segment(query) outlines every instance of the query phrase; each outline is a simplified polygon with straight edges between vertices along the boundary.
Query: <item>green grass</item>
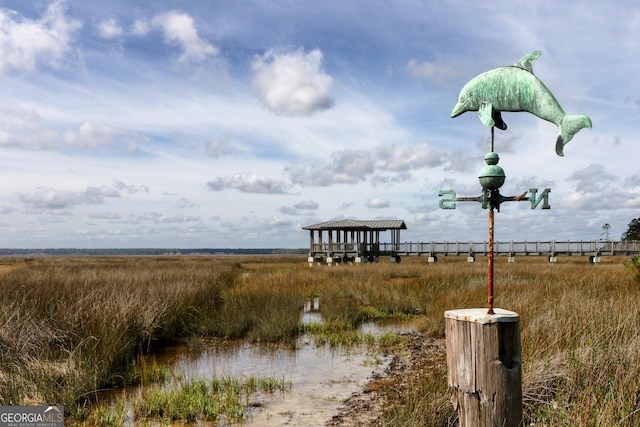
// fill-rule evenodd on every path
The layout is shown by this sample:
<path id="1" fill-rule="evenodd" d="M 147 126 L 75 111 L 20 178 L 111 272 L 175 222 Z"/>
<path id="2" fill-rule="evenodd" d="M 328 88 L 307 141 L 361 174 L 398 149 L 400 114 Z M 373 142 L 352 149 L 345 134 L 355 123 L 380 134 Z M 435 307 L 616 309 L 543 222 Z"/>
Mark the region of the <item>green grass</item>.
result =
<path id="1" fill-rule="evenodd" d="M 249 415 L 247 406 L 243 401 L 248 401 L 252 395 L 259 391 L 266 393 L 273 393 L 277 391 L 287 391 L 291 385 L 283 379 L 268 377 L 259 378 L 255 377 L 250 377 L 244 380 L 226 378 L 215 378 L 209 382 L 202 380 L 196 380 L 189 382 L 181 382 L 175 387 L 160 387 L 143 389 L 142 393 L 127 403 L 132 406 L 135 419 L 157 418 L 168 421 L 178 421 L 188 423 L 194 423 L 198 421 L 218 421 L 222 415 L 232 422 L 245 420 Z"/>
<path id="2" fill-rule="evenodd" d="M 215 422 L 223 417 L 229 422 L 241 422 L 249 417 L 249 410 L 246 404 L 255 393 L 259 392 L 271 394 L 279 391 L 283 392 L 290 389 L 290 384 L 282 378 L 266 377 L 250 377 L 244 380 L 226 378 L 215 378 L 210 381 L 194 380 L 190 382 L 180 381 L 172 385 L 141 388 L 139 393 L 119 398 L 112 404 L 96 405 L 85 424 L 104 425 L 122 425 L 123 420 L 128 417 L 138 422 L 186 423 L 191 424 L 204 421 Z"/>

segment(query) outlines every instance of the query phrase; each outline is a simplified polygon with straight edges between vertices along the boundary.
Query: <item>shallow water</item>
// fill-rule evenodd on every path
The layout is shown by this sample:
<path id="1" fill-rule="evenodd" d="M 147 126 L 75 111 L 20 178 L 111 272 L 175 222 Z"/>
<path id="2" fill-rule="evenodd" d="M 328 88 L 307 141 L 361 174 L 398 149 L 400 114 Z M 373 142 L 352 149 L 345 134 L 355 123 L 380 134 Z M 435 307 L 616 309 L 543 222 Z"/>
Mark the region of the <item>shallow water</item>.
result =
<path id="1" fill-rule="evenodd" d="M 362 389 L 374 373 L 385 369 L 389 362 L 388 358 L 370 353 L 366 346 L 358 346 L 331 348 L 327 346 L 318 347 L 309 336 L 304 335 L 299 338 L 295 350 L 289 346 L 241 341 L 215 340 L 207 344 L 197 352 L 186 346 L 168 348 L 154 356 L 156 362 L 172 368 L 176 375 L 186 380 L 199 379 L 208 380 L 215 377 L 232 377 L 240 379 L 252 376 L 282 378 L 291 384 L 291 390 L 267 395 L 259 393 L 252 395 L 249 402 L 252 407 L 251 416 L 243 425 L 248 426 L 321 426 L 337 414 L 339 408 L 345 400 Z M 420 324 L 414 321 L 381 325 L 372 323 L 363 325 L 360 331 L 379 335 L 387 331 L 403 332 L 416 331 Z M 309 301 L 301 317 L 301 323 L 322 322 L 319 312 L 319 300 Z"/>
<path id="2" fill-rule="evenodd" d="M 177 354 L 167 356 L 172 360 L 171 365 L 175 373 L 186 379 L 209 379 L 213 377 L 224 377 L 246 378 L 251 376 L 283 378 L 292 385 L 289 392 L 277 392 L 272 395 L 257 394 L 252 396 L 250 403 L 258 408 L 252 409 L 251 418 L 244 423 L 248 426 L 322 425 L 334 415 L 342 402 L 363 387 L 373 372 L 386 368 L 387 360 L 375 360 L 367 351 L 365 347 L 355 347 L 348 349 L 330 349 L 326 347 L 319 348 L 310 340 L 304 336 L 299 339 L 299 348 L 295 350 L 280 346 L 240 342 L 215 343 L 195 357 L 177 349 Z M 166 363 L 168 359 L 160 358 L 159 363 Z"/>

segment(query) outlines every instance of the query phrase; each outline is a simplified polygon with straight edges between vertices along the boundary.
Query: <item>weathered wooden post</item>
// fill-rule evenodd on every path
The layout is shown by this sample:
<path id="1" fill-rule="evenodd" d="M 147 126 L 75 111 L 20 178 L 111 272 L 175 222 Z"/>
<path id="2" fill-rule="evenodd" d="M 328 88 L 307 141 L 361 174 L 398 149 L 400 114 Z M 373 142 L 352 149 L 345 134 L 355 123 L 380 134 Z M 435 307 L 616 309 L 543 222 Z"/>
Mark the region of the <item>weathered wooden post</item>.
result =
<path id="1" fill-rule="evenodd" d="M 488 71 L 470 80 L 462 89 L 450 117 L 456 117 L 467 111 L 477 111 L 481 122 L 491 129 L 491 152 L 485 156 L 486 165 L 481 171 L 479 177 L 483 192 L 480 197 L 457 197 L 453 190 L 441 190 L 439 206 L 443 209 L 455 209 L 457 201 L 479 201 L 484 209 L 489 209 L 488 287 L 488 309 L 468 309 L 445 311 L 448 378 L 448 385 L 451 392 L 451 401 L 457 411 L 460 427 L 517 427 L 522 425 L 521 349 L 520 340 L 519 317 L 515 312 L 493 308 L 494 298 L 493 268 L 494 264 L 493 234 L 494 228 L 494 208 L 499 212 L 501 202 L 530 200 L 532 210 L 543 200 L 542 209 L 550 209 L 548 202 L 549 189 L 545 189 L 539 199 L 535 188 L 529 189 L 530 196 L 525 192 L 518 196 L 504 197 L 498 192 L 505 180 L 504 170 L 498 165 L 499 157 L 494 151 L 494 127 L 506 131 L 507 127 L 501 116 L 502 111 L 516 112 L 525 111 L 558 125 L 559 135 L 556 141 L 556 153 L 562 157 L 564 147 L 580 129 L 591 126 L 591 120 L 585 115 L 568 116 L 548 89 L 533 73 L 533 64 L 542 53 L 536 51 L 527 55 L 510 67 L 503 67 Z"/>
<path id="2" fill-rule="evenodd" d="M 448 384 L 451 394 L 451 401 L 458 414 L 460 427 L 487 427 L 491 426 L 510 427 L 520 426 L 522 421 L 521 351 L 520 344 L 519 315 L 513 312 L 496 308 L 491 316 L 485 308 L 451 310 L 445 312 L 448 379 Z"/>

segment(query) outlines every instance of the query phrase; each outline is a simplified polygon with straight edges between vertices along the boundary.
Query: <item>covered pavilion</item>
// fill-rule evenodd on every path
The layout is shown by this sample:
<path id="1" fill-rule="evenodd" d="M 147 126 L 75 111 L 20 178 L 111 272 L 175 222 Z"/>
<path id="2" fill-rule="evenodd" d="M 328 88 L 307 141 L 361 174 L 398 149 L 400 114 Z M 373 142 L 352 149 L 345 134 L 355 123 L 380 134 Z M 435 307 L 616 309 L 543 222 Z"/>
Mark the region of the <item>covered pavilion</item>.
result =
<path id="1" fill-rule="evenodd" d="M 405 222 L 401 220 L 360 220 L 348 219 L 337 221 L 330 221 L 302 227 L 310 232 L 310 242 L 309 257 L 315 259 L 340 260 L 373 260 L 381 256 L 395 256 L 400 243 L 400 231 L 407 229 Z M 390 242 L 380 243 L 381 233 L 390 231 Z"/>

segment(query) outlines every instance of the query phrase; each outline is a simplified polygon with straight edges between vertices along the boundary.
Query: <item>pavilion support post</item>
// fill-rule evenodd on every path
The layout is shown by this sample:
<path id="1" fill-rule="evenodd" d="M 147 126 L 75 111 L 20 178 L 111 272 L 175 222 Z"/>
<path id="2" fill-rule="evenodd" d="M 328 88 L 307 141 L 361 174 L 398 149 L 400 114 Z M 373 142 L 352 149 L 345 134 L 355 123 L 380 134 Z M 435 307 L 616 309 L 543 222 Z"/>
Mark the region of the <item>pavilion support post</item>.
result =
<path id="1" fill-rule="evenodd" d="M 518 427 L 522 425 L 521 347 L 520 342 L 519 317 L 517 313 L 496 308 L 493 314 L 488 314 L 486 309 L 463 309 L 446 311 L 445 316 L 448 380 L 451 401 L 458 414 L 460 427 Z"/>
<path id="2" fill-rule="evenodd" d="M 363 236 L 364 252 L 367 252 L 368 254 L 369 248 L 368 246 L 369 242 L 367 236 L 367 231 L 363 231 L 362 234 Z"/>
<path id="3" fill-rule="evenodd" d="M 314 230 L 310 230 L 310 248 L 308 257 L 308 261 L 309 267 L 313 267 L 315 257 L 314 240 Z"/>

